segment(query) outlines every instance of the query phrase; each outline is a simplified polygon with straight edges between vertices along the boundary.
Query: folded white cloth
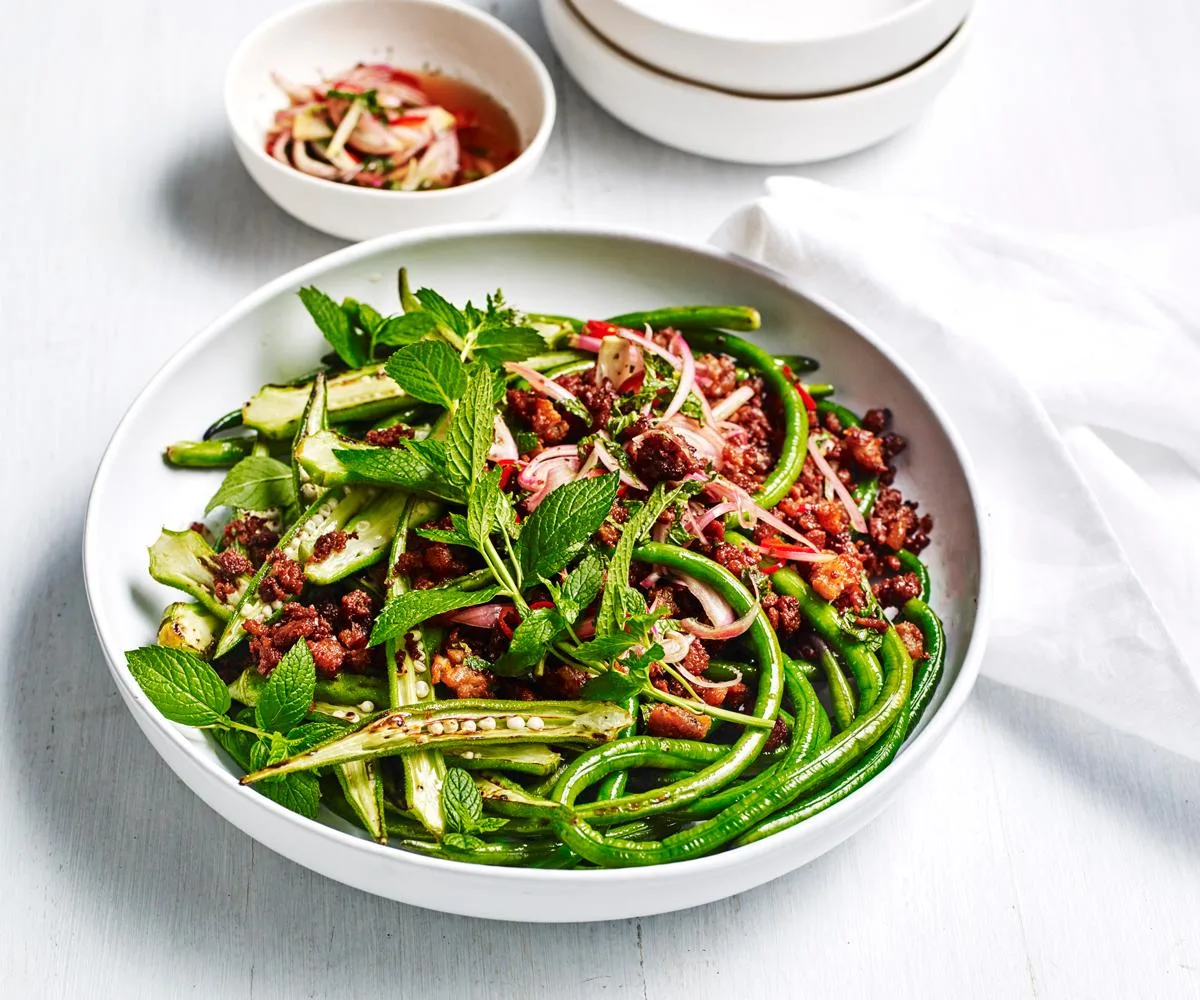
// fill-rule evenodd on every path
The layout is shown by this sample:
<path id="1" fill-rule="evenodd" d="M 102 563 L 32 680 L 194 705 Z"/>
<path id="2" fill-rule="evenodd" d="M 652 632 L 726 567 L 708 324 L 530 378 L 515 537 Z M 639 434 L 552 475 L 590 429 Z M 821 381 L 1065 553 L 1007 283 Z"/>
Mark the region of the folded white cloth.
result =
<path id="1" fill-rule="evenodd" d="M 1200 357 L 1194 253 L 1188 275 L 1143 231 L 1130 239 L 1141 250 L 1130 258 L 1114 240 L 1092 249 L 1078 240 L 1034 241 L 926 213 L 907 205 L 835 189 L 798 178 L 774 178 L 765 197 L 734 214 L 713 237 L 718 246 L 782 272 L 798 287 L 834 301 L 895 348 L 915 369 L 948 412 L 973 458 L 989 519 L 994 615 L 983 670 L 988 677 L 1082 708 L 1111 725 L 1200 759 Z M 1169 246 L 1200 248 L 1199 220 L 1171 230 Z M 1144 286 L 1122 275 L 1123 269 L 1137 273 Z"/>

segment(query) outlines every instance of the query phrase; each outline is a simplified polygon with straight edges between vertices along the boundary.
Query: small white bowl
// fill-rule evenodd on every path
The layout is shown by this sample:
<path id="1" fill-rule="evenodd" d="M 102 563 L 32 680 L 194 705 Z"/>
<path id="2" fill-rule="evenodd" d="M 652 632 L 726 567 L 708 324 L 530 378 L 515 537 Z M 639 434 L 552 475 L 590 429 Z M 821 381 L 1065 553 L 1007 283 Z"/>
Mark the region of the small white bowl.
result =
<path id="1" fill-rule="evenodd" d="M 749 94 L 792 97 L 826 94 L 870 85 L 911 69 L 943 45 L 966 18 L 974 0 L 739 0 L 734 18 L 726 0 L 573 0 L 577 10 L 609 43 L 661 72 L 722 89 Z"/>
<path id="2" fill-rule="evenodd" d="M 225 105 L 236 149 L 252 178 L 280 208 L 316 229 L 350 240 L 360 240 L 416 227 L 491 218 L 507 207 L 539 163 L 554 124 L 556 101 L 552 82 L 543 63 L 523 39 L 495 18 L 456 0 L 316 0 L 281 12 L 260 25 L 238 46 L 225 76 Z M 524 149 L 515 160 L 490 176 L 457 187 L 427 191 L 404 192 L 367 188 L 314 178 L 282 164 L 266 153 L 264 142 L 275 112 L 288 102 L 270 78 L 273 70 L 298 82 L 315 82 L 323 75 L 366 61 L 386 62 L 402 68 L 431 68 L 479 87 L 506 108 L 515 122 Z"/>
<path id="3" fill-rule="evenodd" d="M 945 735 L 969 695 L 983 650 L 988 605 L 981 509 L 961 444 L 937 404 L 880 337 L 860 328 L 831 305 L 800 294 L 775 275 L 743 260 L 669 239 L 601 229 L 551 229 L 484 225 L 399 234 L 338 251 L 281 277 L 255 292 L 182 348 L 153 378 L 119 425 L 96 475 L 85 525 L 84 572 L 91 611 L 118 691 L 150 742 L 182 780 L 220 814 L 269 848 L 331 878 L 390 898 L 453 913 L 512 920 L 563 922 L 618 919 L 690 907 L 751 888 L 800 866 L 852 835 L 892 801 Z M 822 814 L 761 841 L 707 857 L 649 868 L 563 871 L 488 867 L 429 858 L 376 844 L 326 810 L 315 823 L 238 784 L 238 770 L 207 733 L 171 724 L 153 707 L 128 671 L 122 651 L 153 641 L 161 608 L 179 596 L 148 578 L 145 548 L 165 525 L 187 525 L 210 497 L 222 471 L 172 470 L 160 459 L 163 442 L 194 436 L 219 410 L 252 394 L 264 382 L 284 381 L 312 369 L 325 347 L 295 293 L 305 285 L 394 309 L 392 277 L 403 264 L 417 280 L 457 303 L 501 287 L 511 303 L 548 312 L 592 317 L 672 303 L 743 302 L 759 308 L 764 326 L 755 338 L 770 351 L 807 353 L 821 360 L 821 377 L 839 385 L 839 395 L 850 408 L 889 407 L 910 448 L 898 482 L 938 520 L 932 544 L 923 554 L 933 577 L 932 603 L 946 624 L 946 672 L 925 718 L 886 770 Z M 903 845 L 895 845 L 893 861 L 903 863 Z M 927 817 L 931 833 L 939 817 Z"/>
<path id="4" fill-rule="evenodd" d="M 971 35 L 969 18 L 935 54 L 907 72 L 879 84 L 828 96 L 801 98 L 771 98 L 737 94 L 662 74 L 609 45 L 577 12 L 568 0 L 539 0 L 548 33 L 563 62 L 580 86 L 603 108 L 631 128 L 662 143 L 695 154 L 725 161 L 758 164 L 797 164 L 833 158 L 869 147 L 906 128 L 921 116 L 957 70 Z"/>

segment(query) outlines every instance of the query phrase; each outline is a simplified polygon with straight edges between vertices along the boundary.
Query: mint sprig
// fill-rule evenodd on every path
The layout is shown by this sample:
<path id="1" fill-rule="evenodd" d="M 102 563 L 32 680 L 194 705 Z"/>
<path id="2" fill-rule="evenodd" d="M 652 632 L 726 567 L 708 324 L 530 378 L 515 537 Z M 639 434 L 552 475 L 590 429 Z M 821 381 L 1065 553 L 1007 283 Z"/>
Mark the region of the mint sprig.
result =
<path id="1" fill-rule="evenodd" d="M 231 700 L 227 687 L 209 664 L 198 657 L 180 650 L 157 646 L 147 646 L 126 652 L 126 661 L 132 675 L 156 709 L 170 721 L 193 727 L 208 727 L 224 724 Z"/>
<path id="2" fill-rule="evenodd" d="M 444 340 L 425 340 L 401 348 L 391 355 L 385 364 L 386 373 L 408 394 L 422 401 L 452 408 L 465 391 L 467 383 L 466 369 L 456 352 Z"/>
<path id="3" fill-rule="evenodd" d="M 298 501 L 291 467 L 266 455 L 251 455 L 241 460 L 230 469 L 222 483 L 205 508 L 206 515 L 221 506 L 261 512 L 273 509 L 286 510 Z"/>
<path id="4" fill-rule="evenodd" d="M 320 290 L 310 286 L 299 289 L 298 295 L 318 328 L 341 360 L 350 368 L 362 367 L 370 362 L 370 346 L 369 339 L 356 330 L 346 309 Z"/>
<path id="5" fill-rule="evenodd" d="M 296 642 L 275 667 L 262 690 L 255 712 L 258 727 L 269 732 L 284 733 L 298 725 L 308 713 L 315 692 L 316 672 L 314 661 L 306 641 L 302 639 Z"/>
<path id="6" fill-rule="evenodd" d="M 397 638 L 431 617 L 468 607 L 490 602 L 500 591 L 500 586 L 490 586 L 477 591 L 443 590 L 413 590 L 393 597 L 387 602 L 377 618 L 371 634 L 370 645 L 375 646 L 390 639 Z"/>
<path id="7" fill-rule="evenodd" d="M 550 492 L 524 523 L 517 546 L 517 555 L 525 578 L 530 580 L 551 576 L 567 566 L 604 522 L 611 510 L 619 485 L 619 477 L 614 473 L 563 484 Z"/>

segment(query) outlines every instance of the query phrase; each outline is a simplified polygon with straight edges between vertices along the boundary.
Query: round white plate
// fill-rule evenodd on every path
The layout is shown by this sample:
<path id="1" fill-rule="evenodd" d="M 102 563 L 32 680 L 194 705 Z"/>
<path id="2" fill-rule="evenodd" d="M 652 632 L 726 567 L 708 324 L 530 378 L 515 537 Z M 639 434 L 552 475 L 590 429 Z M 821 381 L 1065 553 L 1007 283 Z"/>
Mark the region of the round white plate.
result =
<path id="1" fill-rule="evenodd" d="M 266 285 L 194 338 L 163 367 L 133 404 L 113 436 L 95 479 L 85 528 L 84 571 L 92 614 L 117 687 L 144 733 L 173 770 L 216 811 L 271 849 L 327 876 L 380 895 L 444 911 L 491 918 L 552 922 L 615 919 L 685 908 L 741 892 L 802 865 L 842 841 L 878 814 L 943 737 L 973 687 L 983 646 L 984 582 L 980 518 L 961 446 L 940 411 L 911 373 L 874 335 L 858 329 L 832 307 L 801 295 L 769 273 L 715 251 L 656 237 L 601 230 L 522 229 L 473 226 L 390 236 L 333 253 Z M 948 637 L 946 673 L 925 724 L 883 774 L 823 814 L 775 837 L 715 856 L 655 868 L 575 872 L 488 868 L 421 857 L 374 844 L 327 812 L 314 823 L 237 784 L 237 770 L 205 734 L 166 722 L 148 702 L 124 666 L 123 651 L 153 641 L 161 609 L 178 595 L 148 578 L 146 550 L 163 526 L 184 527 L 201 512 L 221 473 L 169 469 L 159 457 L 166 442 L 197 436 L 213 417 L 247 399 L 264 382 L 286 380 L 313 368 L 325 347 L 294 292 L 312 283 L 336 297 L 353 296 L 387 311 L 396 310 L 396 271 L 406 264 L 414 281 L 461 303 L 502 287 L 510 303 L 535 311 L 592 317 L 668 304 L 747 303 L 762 311 L 765 326 L 757 337 L 771 349 L 821 358 L 821 378 L 841 386 L 838 397 L 854 408 L 889 406 L 909 444 L 900 483 L 938 522 L 928 556 L 934 580 L 933 604 L 944 619 Z"/>

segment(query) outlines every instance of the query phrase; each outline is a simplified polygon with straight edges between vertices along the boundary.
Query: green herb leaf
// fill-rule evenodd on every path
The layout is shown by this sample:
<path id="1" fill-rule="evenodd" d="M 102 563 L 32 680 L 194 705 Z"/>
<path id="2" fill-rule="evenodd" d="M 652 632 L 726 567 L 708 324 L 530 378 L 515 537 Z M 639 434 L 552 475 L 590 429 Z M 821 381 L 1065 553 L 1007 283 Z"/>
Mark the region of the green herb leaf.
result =
<path id="1" fill-rule="evenodd" d="M 209 664 L 198 657 L 184 651 L 157 646 L 145 646 L 125 653 L 130 672 L 148 698 L 166 719 L 184 725 L 202 727 L 221 724 L 232 701 L 228 688 Z"/>
<path id="2" fill-rule="evenodd" d="M 545 657 L 551 644 L 566 627 L 566 622 L 556 608 L 538 608 L 529 612 L 515 629 L 507 651 L 497 660 L 492 669 L 501 676 L 518 676 L 526 673 Z"/>
<path id="3" fill-rule="evenodd" d="M 483 817 L 483 805 L 481 795 L 469 773 L 462 768 L 452 768 L 447 769 L 442 785 L 441 802 L 446 820 L 446 826 L 451 833 L 468 834 L 477 829 Z"/>
<path id="4" fill-rule="evenodd" d="M 477 830 L 484 833 L 493 832 L 507 825 L 508 820 L 500 817 L 484 816 L 477 826 Z"/>
<path id="5" fill-rule="evenodd" d="M 398 447 L 376 448 L 333 449 L 334 455 L 356 480 L 403 488 L 416 492 L 424 493 L 445 499 L 462 501 L 462 487 L 445 477 L 446 468 L 439 468 L 429 462 L 415 445 L 428 445 L 430 441 L 414 442 L 401 441 Z"/>
<path id="6" fill-rule="evenodd" d="M 348 726 L 334 721 L 318 720 L 290 729 L 286 734 L 288 747 L 287 756 L 295 756 L 328 741 L 346 735 Z"/>
<path id="7" fill-rule="evenodd" d="M 444 340 L 424 340 L 401 348 L 390 356 L 385 365 L 386 372 L 406 393 L 422 401 L 451 408 L 464 393 L 467 381 L 465 368 L 455 351 Z"/>
<path id="8" fill-rule="evenodd" d="M 330 297 L 314 287 L 306 287 L 299 290 L 299 297 L 319 329 L 342 361 L 350 368 L 362 367 L 369 362 L 368 347 L 365 339 L 354 330 L 350 317 L 344 309 Z"/>
<path id="9" fill-rule="evenodd" d="M 224 506 L 253 511 L 265 511 L 273 508 L 284 509 L 296 503 L 296 490 L 290 466 L 268 456 L 252 455 L 243 459 L 230 469 L 221 485 L 206 507 L 205 514 L 219 507 Z"/>
<path id="10" fill-rule="evenodd" d="M 501 591 L 498 586 L 490 586 L 477 591 L 468 592 L 455 590 L 416 590 L 407 592 L 390 599 L 379 614 L 372 631 L 370 645 L 374 646 L 403 634 L 431 617 L 460 609 L 490 602 Z"/>
<path id="11" fill-rule="evenodd" d="M 575 658 L 583 662 L 608 667 L 624 653 L 638 643 L 638 637 L 624 632 L 617 633 L 594 639 L 577 647 L 572 651 Z"/>
<path id="12" fill-rule="evenodd" d="M 545 340 L 536 330 L 527 327 L 505 326 L 498 326 L 482 329 L 475 338 L 473 352 L 474 357 L 494 367 L 498 367 L 505 362 L 520 362 L 544 352 L 547 346 Z"/>
<path id="13" fill-rule="evenodd" d="M 250 754 L 252 746 L 256 739 L 254 735 L 241 730 L 218 728 L 212 729 L 212 734 L 218 743 L 233 759 L 245 773 L 253 770 Z"/>
<path id="14" fill-rule="evenodd" d="M 310 819 L 315 819 L 319 813 L 320 793 L 319 778 L 313 772 L 294 772 L 289 774 L 261 780 L 254 784 L 254 788 L 266 797 L 291 810 Z"/>
<path id="15" fill-rule="evenodd" d="M 423 309 L 432 316 L 437 323 L 459 337 L 465 337 L 469 331 L 468 321 L 462 312 L 455 307 L 434 290 L 427 288 L 422 288 L 417 290 L 415 294 Z"/>
<path id="16" fill-rule="evenodd" d="M 471 490 L 467 506 L 466 526 L 468 534 L 477 549 L 483 549 L 496 526 L 501 511 L 502 497 L 499 486 L 501 469 L 494 469 L 479 479 Z"/>
<path id="17" fill-rule="evenodd" d="M 619 485 L 619 478 L 615 473 L 566 483 L 551 491 L 524 523 L 517 547 L 517 554 L 526 579 L 549 577 L 565 567 L 603 523 L 611 510 Z"/>
<path id="18" fill-rule="evenodd" d="M 284 733 L 298 725 L 307 714 L 313 700 L 316 680 L 315 664 L 306 640 L 300 638 L 283 657 L 271 673 L 262 691 L 255 710 L 258 727 L 266 731 Z"/>
<path id="19" fill-rule="evenodd" d="M 594 601 L 600 590 L 603 577 L 603 562 L 597 554 L 593 552 L 587 554 L 568 575 L 558 591 L 556 603 L 563 616 L 572 624 L 577 620 L 582 611 Z"/>
<path id="20" fill-rule="evenodd" d="M 485 842 L 474 835 L 452 832 L 445 835 L 441 841 L 444 846 L 463 851 L 473 851 L 485 846 Z"/>
<path id="21" fill-rule="evenodd" d="M 623 702 L 640 690 L 641 684 L 628 675 L 615 670 L 609 670 L 588 680 L 580 689 L 579 698 L 600 701 Z"/>
<path id="22" fill-rule="evenodd" d="M 428 313 L 418 312 L 390 316 L 384 320 L 375 331 L 375 342 L 377 346 L 386 346 L 401 347 L 427 338 L 436 332 L 436 321 Z"/>
<path id="23" fill-rule="evenodd" d="M 450 423 L 445 443 L 447 465 L 463 483 L 474 483 L 482 470 L 492 445 L 494 430 L 494 394 L 498 381 L 490 369 L 480 366 L 469 376 L 465 391 Z"/>

